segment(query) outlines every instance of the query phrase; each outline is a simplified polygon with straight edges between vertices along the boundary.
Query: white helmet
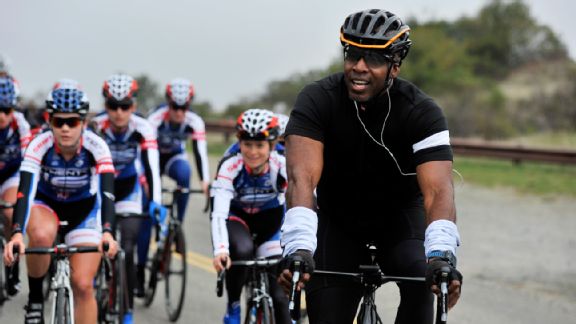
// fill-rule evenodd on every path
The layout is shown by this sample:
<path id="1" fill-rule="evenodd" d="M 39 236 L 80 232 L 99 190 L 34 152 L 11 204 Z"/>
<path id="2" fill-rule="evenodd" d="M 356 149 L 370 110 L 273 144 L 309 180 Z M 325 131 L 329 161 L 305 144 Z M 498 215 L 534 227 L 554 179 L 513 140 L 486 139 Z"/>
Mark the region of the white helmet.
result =
<path id="1" fill-rule="evenodd" d="M 277 119 L 278 117 L 279 127 L 279 131 L 280 135 L 283 135 L 285 131 L 289 120 L 289 116 L 283 114 L 277 113 L 276 112 Z"/>
<path id="2" fill-rule="evenodd" d="M 237 136 L 239 139 L 250 140 L 262 140 L 273 141 L 278 137 L 279 133 L 278 119 L 275 114 L 268 110 L 262 109 L 249 109 L 239 115 L 236 126 L 237 132 Z"/>
<path id="3" fill-rule="evenodd" d="M 71 79 L 65 78 L 61 78 L 63 79 L 59 79 L 53 86 L 52 90 L 61 89 L 75 89 L 82 90 L 82 88 L 78 81 Z"/>
<path id="4" fill-rule="evenodd" d="M 10 59 L 5 55 L 1 53 L 0 54 L 0 73 L 9 74 L 10 66 Z"/>
<path id="5" fill-rule="evenodd" d="M 132 101 L 136 96 L 138 89 L 138 85 L 135 79 L 129 75 L 123 74 L 114 74 L 107 79 L 104 83 L 103 88 L 103 96 L 108 100 L 119 101 Z"/>
<path id="6" fill-rule="evenodd" d="M 191 82 L 186 79 L 178 78 L 171 81 L 166 87 L 165 94 L 166 98 L 169 102 L 174 104 L 178 106 L 185 106 L 189 104 L 192 100 L 194 96 L 194 90 Z"/>

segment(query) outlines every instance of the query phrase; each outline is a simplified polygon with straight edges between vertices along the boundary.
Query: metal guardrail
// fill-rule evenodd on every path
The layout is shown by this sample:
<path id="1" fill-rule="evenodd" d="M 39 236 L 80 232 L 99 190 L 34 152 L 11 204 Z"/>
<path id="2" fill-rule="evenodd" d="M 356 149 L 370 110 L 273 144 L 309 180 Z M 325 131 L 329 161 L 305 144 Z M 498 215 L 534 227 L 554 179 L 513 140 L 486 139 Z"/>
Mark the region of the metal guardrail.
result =
<path id="1" fill-rule="evenodd" d="M 452 138 L 451 143 L 454 153 L 465 156 L 486 157 L 510 160 L 516 163 L 520 163 L 524 161 L 532 161 L 576 165 L 576 150 L 566 150 L 552 149 L 534 148 L 512 145 L 498 144 L 484 141 Z M 216 132 L 223 133 L 227 142 L 231 136 L 235 131 L 235 120 L 217 120 L 215 121 L 206 121 L 206 127 L 208 132 Z"/>

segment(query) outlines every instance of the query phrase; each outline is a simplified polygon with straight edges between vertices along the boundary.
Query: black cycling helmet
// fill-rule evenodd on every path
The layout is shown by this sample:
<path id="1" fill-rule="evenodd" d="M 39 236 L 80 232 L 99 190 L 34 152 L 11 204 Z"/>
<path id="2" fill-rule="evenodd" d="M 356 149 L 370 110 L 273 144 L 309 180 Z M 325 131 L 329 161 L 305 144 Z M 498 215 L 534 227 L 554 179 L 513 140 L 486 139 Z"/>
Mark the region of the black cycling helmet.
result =
<path id="1" fill-rule="evenodd" d="M 46 109 L 49 114 L 60 113 L 78 113 L 82 117 L 87 115 L 89 107 L 89 101 L 85 93 L 80 90 L 72 88 L 59 88 L 50 92 L 46 100 Z"/>
<path id="2" fill-rule="evenodd" d="M 412 43 L 409 37 L 410 27 L 404 23 L 399 17 L 392 13 L 384 10 L 376 9 L 370 9 L 354 13 L 348 16 L 342 26 L 340 32 L 340 39 L 343 46 L 355 46 L 360 48 L 381 50 L 383 54 L 388 55 L 393 63 L 400 63 L 406 56 Z"/>

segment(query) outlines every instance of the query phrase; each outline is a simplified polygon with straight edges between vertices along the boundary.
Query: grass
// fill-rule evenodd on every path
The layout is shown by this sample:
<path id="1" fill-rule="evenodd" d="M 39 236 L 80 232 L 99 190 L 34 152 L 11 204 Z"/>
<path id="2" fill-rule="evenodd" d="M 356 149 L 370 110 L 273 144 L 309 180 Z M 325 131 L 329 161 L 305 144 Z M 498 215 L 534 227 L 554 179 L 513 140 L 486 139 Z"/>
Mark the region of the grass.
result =
<path id="1" fill-rule="evenodd" d="M 526 162 L 519 164 L 515 164 L 510 161 L 481 158 L 472 158 L 456 156 L 454 166 L 457 171 L 462 174 L 465 182 L 471 183 L 491 188 L 502 187 L 506 187 L 514 189 L 522 193 L 534 194 L 547 196 L 562 195 L 576 197 L 576 166 Z"/>
<path id="2" fill-rule="evenodd" d="M 464 182 L 491 188 L 501 187 L 514 189 L 522 193 L 550 196 L 558 195 L 576 197 L 576 166 L 526 162 L 517 165 L 510 161 L 484 158 L 473 158 L 456 156 L 454 168 L 464 177 Z M 229 143 L 226 143 L 222 134 L 208 134 L 208 147 L 209 155 L 220 158 L 224 152 L 235 139 L 231 138 Z M 569 136 L 566 142 L 571 143 L 574 137 Z M 536 141 L 530 140 L 532 145 Z M 550 138 L 544 136 L 540 138 Z M 455 179 L 456 183 L 460 180 Z"/>

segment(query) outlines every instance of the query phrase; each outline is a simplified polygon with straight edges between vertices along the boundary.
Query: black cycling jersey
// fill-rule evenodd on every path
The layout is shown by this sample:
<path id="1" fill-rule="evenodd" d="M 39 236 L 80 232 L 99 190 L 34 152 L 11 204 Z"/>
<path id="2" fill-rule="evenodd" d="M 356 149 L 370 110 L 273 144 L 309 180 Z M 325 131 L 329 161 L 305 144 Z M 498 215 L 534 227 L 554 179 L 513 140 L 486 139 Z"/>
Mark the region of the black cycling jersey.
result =
<path id="1" fill-rule="evenodd" d="M 422 238 L 425 226 L 422 196 L 415 175 L 401 175 L 414 173 L 417 165 L 430 161 L 452 160 L 452 153 L 448 140 L 447 124 L 442 112 L 432 99 L 408 81 L 396 78 L 389 92 L 389 99 L 386 93 L 366 104 L 356 103 L 349 98 L 343 73 L 337 73 L 307 86 L 299 94 L 286 129 L 286 136 L 299 135 L 321 141 L 324 145 L 324 165 L 317 189 L 319 215 L 330 215 L 331 220 L 349 225 L 367 225 L 353 228 L 374 229 L 376 234 L 382 234 L 382 229 L 373 225 L 394 222 L 405 222 L 408 226 L 401 236 Z M 387 226 L 393 233 L 399 231 L 399 227 Z M 377 144 L 374 140 L 384 143 L 387 149 Z"/>

